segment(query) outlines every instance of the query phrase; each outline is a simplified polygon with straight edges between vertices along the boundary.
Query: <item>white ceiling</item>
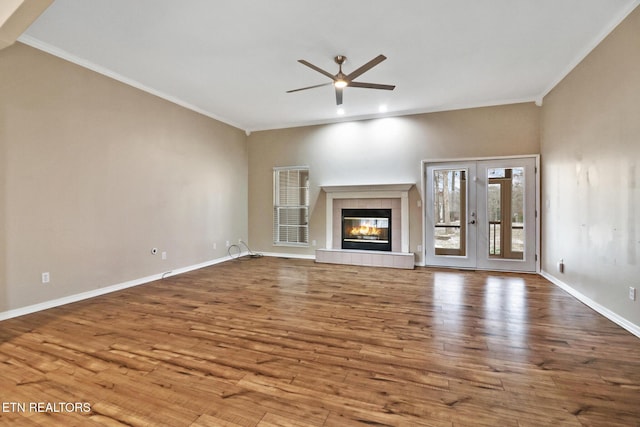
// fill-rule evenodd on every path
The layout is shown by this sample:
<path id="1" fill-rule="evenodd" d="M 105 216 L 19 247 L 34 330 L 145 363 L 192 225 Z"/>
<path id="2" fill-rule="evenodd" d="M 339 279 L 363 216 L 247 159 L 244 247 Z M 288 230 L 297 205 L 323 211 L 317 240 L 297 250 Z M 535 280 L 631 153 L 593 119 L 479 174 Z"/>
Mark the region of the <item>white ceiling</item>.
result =
<path id="1" fill-rule="evenodd" d="M 379 0 L 272 0 L 268 1 L 252 0 L 57 0 L 18 40 L 105 74 L 242 129 L 250 131 L 332 122 L 343 120 L 436 111 L 519 102 L 539 101 L 637 5 L 640 0 L 406 0 L 394 2 Z M 344 69 L 346 74 L 382 53 L 389 58 L 360 77 L 356 81 L 397 85 L 394 91 L 348 88 L 344 90 L 344 116 L 338 116 L 333 87 L 329 86 L 288 94 L 287 90 L 328 82 L 328 78 L 296 61 L 302 58 L 334 74 L 338 69 L 332 58 L 339 54 L 349 57 Z M 380 115 L 378 107 L 386 104 L 388 112 Z"/>

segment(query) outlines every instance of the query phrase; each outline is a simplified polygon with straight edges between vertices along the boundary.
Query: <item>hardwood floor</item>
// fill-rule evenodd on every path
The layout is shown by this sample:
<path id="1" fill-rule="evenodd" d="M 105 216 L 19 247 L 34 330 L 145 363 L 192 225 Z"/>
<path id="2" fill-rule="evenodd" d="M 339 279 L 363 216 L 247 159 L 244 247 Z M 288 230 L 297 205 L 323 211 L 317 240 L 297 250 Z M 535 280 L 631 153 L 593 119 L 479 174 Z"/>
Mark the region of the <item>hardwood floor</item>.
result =
<path id="1" fill-rule="evenodd" d="M 0 424 L 35 425 L 238 426 L 640 426 L 640 340 L 538 276 L 431 269 L 402 270 L 318 264 L 311 261 L 248 257 L 134 288 L 7 321 L 0 322 Z"/>

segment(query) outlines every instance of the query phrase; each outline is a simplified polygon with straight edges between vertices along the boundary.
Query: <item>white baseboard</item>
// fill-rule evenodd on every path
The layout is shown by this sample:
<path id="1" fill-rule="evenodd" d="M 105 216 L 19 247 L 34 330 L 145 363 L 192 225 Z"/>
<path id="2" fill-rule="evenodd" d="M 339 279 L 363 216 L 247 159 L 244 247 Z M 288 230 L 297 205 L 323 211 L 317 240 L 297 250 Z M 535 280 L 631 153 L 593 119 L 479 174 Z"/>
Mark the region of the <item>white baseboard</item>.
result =
<path id="1" fill-rule="evenodd" d="M 591 299 L 564 282 L 552 275 L 542 270 L 540 275 L 565 291 L 589 307 L 605 317 L 628 331 L 634 335 L 640 338 L 640 326 L 635 324 L 620 316 L 619 315 Z"/>
<path id="2" fill-rule="evenodd" d="M 231 257 L 227 256 L 225 257 L 212 260 L 206 262 L 164 272 L 105 287 L 100 288 L 56 299 L 7 311 L 0 312 L 0 321 L 25 315 L 68 304 L 133 287 L 180 274 L 228 261 L 238 256 Z M 247 255 L 247 253 L 243 252 L 237 256 Z"/>

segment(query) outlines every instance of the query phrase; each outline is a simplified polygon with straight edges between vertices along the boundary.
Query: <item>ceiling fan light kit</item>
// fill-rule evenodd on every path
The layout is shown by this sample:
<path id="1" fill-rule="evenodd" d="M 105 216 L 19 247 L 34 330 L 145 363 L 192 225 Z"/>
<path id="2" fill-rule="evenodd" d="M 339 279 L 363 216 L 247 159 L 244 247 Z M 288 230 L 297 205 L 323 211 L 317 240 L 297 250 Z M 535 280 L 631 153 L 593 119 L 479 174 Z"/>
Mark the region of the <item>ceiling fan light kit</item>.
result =
<path id="1" fill-rule="evenodd" d="M 355 79 L 388 58 L 381 54 L 349 74 L 344 74 L 342 70 L 342 65 L 347 60 L 346 56 L 340 55 L 336 56 L 334 60 L 339 67 L 338 73 L 334 75 L 302 59 L 297 61 L 302 64 L 330 78 L 332 82 L 286 91 L 290 93 L 324 86 L 331 85 L 335 86 L 336 100 L 336 105 L 342 105 L 342 92 L 345 87 L 352 87 L 387 90 L 393 90 L 396 85 L 388 85 L 371 83 L 355 82 Z"/>

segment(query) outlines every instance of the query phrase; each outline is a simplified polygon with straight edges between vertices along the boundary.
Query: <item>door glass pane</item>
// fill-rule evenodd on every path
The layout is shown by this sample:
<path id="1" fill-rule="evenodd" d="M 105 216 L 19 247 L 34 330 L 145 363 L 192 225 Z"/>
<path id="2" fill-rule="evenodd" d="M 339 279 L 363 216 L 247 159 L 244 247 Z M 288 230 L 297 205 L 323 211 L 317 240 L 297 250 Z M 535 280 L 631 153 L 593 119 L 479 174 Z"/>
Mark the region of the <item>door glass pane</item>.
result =
<path id="1" fill-rule="evenodd" d="M 433 174 L 434 214 L 434 243 L 436 255 L 449 255 L 466 256 L 466 246 L 465 242 L 466 236 L 466 170 L 451 170 L 435 170 Z"/>
<path id="2" fill-rule="evenodd" d="M 489 256 L 501 256 L 501 235 L 502 201 L 502 182 L 493 182 L 490 180 L 488 185 L 487 198 L 487 202 L 489 226 Z"/>
<path id="3" fill-rule="evenodd" d="M 488 180 L 487 195 L 487 212 L 489 232 L 488 250 L 491 258 L 523 259 L 523 252 L 525 243 L 524 224 L 524 168 L 520 167 L 512 168 L 489 168 L 487 175 Z"/>
<path id="4" fill-rule="evenodd" d="M 519 167 L 517 168 L 512 168 L 511 193 L 511 250 L 512 254 L 519 254 L 514 258 L 522 259 L 522 255 L 524 251 L 525 241 L 524 218 L 524 207 L 525 185 L 524 168 Z"/>

